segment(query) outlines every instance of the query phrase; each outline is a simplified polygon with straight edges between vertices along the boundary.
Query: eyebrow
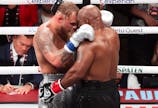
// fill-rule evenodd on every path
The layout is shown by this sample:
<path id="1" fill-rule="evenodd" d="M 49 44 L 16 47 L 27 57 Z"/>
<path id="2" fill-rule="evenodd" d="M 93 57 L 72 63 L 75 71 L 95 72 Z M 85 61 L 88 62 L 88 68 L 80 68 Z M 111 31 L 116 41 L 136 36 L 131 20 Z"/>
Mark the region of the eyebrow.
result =
<path id="1" fill-rule="evenodd" d="M 22 42 L 19 43 L 22 45 L 24 45 L 28 47 L 31 47 L 33 45 L 28 45 Z"/>

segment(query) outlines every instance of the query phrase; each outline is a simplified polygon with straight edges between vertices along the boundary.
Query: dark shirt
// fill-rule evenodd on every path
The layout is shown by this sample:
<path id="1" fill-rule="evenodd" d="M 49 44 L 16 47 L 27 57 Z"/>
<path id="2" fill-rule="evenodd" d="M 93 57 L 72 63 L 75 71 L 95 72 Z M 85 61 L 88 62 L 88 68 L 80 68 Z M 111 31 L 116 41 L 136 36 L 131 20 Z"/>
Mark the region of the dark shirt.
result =
<path id="1" fill-rule="evenodd" d="M 15 8 L 11 9 L 7 8 L 5 14 L 4 23 L 3 21 L 3 26 L 20 26 L 19 21 L 19 9 L 17 5 Z"/>

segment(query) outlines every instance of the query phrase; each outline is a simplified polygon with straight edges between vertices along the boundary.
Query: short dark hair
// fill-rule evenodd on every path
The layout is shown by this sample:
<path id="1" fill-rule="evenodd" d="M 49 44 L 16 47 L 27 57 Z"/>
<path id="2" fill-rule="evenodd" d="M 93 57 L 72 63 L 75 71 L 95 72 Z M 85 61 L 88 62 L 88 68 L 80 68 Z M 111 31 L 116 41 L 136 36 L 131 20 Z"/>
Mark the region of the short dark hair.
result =
<path id="1" fill-rule="evenodd" d="M 21 34 L 23 35 L 13 35 L 18 37 L 19 36 L 24 36 L 28 38 L 33 38 L 34 35 L 25 35 Z"/>

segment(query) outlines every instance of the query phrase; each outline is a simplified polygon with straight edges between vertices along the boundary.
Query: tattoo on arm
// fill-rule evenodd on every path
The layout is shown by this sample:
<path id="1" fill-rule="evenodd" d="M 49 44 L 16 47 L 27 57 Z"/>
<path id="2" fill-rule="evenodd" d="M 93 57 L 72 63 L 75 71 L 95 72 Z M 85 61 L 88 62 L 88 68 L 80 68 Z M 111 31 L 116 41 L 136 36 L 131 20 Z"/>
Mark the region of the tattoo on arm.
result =
<path id="1" fill-rule="evenodd" d="M 36 42 L 39 48 L 42 52 L 49 52 L 52 50 L 53 44 L 52 46 L 53 38 L 52 40 L 53 36 L 52 36 L 48 33 L 47 33 L 44 31 L 38 31 L 37 33 Z"/>
<path id="2" fill-rule="evenodd" d="M 63 64 L 63 67 L 69 67 L 71 64 L 72 66 L 72 64 L 74 61 L 74 55 L 64 50 L 62 54 L 61 60 L 61 64 Z"/>
<path id="3" fill-rule="evenodd" d="M 52 63 L 53 66 L 53 63 L 56 67 L 56 65 L 64 68 L 66 67 L 66 68 L 72 65 L 74 60 L 73 59 L 74 57 L 72 56 L 74 55 L 66 51 L 61 49 L 60 51 L 58 48 L 57 49 L 53 42 L 53 35 L 47 32 L 47 33 L 42 31 L 40 32 L 41 31 L 37 32 L 36 42 L 40 50 L 43 54 L 44 55 L 47 57 L 48 57 L 47 54 L 50 55 L 51 58 L 47 58 L 50 63 Z"/>

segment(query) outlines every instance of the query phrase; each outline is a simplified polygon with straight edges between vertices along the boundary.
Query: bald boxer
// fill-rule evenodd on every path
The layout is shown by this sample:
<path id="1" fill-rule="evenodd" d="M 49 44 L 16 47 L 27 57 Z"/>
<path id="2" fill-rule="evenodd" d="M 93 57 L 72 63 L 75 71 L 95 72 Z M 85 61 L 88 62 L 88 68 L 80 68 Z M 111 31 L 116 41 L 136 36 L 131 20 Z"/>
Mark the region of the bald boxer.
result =
<path id="1" fill-rule="evenodd" d="M 57 11 L 53 17 L 47 22 L 41 25 L 38 29 L 34 37 L 34 46 L 37 58 L 38 63 L 40 67 L 40 71 L 43 73 L 44 79 L 40 86 L 39 91 L 39 108 L 66 108 L 66 107 L 70 108 L 68 104 L 64 101 L 70 101 L 68 100 L 66 94 L 67 96 L 68 89 L 61 93 L 57 94 L 51 92 L 50 89 L 50 82 L 52 82 L 59 78 L 62 78 L 63 74 L 67 71 L 74 61 L 74 56 L 73 56 L 76 49 L 79 45 L 84 39 L 87 39 L 91 41 L 94 39 L 94 33 L 93 29 L 90 25 L 86 24 L 79 26 L 81 27 L 77 29 L 77 21 L 77 14 L 79 9 L 76 5 L 69 2 L 64 2 L 59 6 Z M 72 35 L 69 41 L 70 34 L 72 34 Z M 73 33 L 76 29 L 77 31 Z"/>
<path id="2" fill-rule="evenodd" d="M 95 37 L 93 41 L 91 42 L 87 41 L 82 43 L 79 47 L 77 51 L 77 59 L 73 66 L 68 70 L 62 79 L 58 79 L 56 82 L 51 84 L 51 88 L 52 92 L 59 93 L 64 90 L 68 87 L 76 83 L 77 85 L 76 90 L 74 96 L 74 104 L 73 108 L 120 108 L 120 98 L 115 79 L 116 79 L 118 62 L 119 60 L 119 54 L 120 44 L 118 34 L 114 30 L 109 27 L 105 27 L 103 22 L 101 18 L 101 14 L 99 9 L 96 6 L 92 5 L 88 5 L 79 10 L 78 19 L 79 25 L 82 25 L 86 23 L 91 25 L 94 28 L 95 32 Z"/>

